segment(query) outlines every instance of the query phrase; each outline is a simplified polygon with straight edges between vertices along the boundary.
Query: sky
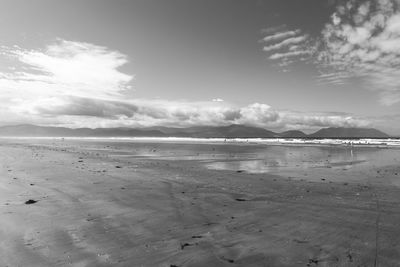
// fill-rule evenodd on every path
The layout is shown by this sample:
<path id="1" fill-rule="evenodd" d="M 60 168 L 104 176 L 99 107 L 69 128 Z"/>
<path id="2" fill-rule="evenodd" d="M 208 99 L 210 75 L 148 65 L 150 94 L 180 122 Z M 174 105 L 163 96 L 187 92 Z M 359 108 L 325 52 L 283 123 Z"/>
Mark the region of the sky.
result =
<path id="1" fill-rule="evenodd" d="M 183 127 L 202 125 L 216 125 L 244 124 L 278 131 L 297 129 L 310 132 L 326 127 L 373 127 L 400 136 L 400 29 L 400 0 L 170 0 L 0 0 L 0 126 L 25 123 L 69 127 L 143 127 L 160 126 Z"/>

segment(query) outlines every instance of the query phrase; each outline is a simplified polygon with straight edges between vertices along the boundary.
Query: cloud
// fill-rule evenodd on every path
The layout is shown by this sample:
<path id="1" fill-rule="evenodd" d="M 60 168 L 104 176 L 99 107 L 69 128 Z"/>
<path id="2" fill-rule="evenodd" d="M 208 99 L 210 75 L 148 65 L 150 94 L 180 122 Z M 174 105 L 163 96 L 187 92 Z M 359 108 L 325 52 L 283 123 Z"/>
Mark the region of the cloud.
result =
<path id="1" fill-rule="evenodd" d="M 46 111 L 59 107 L 68 103 L 72 103 L 75 109 L 70 111 L 81 115 L 80 110 L 88 107 L 80 107 L 68 100 L 75 98 L 83 98 L 111 99 L 120 100 L 126 90 L 132 90 L 129 83 L 134 77 L 117 70 L 128 62 L 127 57 L 120 52 L 111 50 L 105 47 L 87 43 L 62 40 L 57 40 L 43 49 L 31 50 L 23 49 L 17 46 L 8 47 L 4 46 L 0 47 L 0 58 L 10 67 L 0 73 L 0 100 L 2 104 L 0 111 L 3 123 L 18 121 L 26 121 L 45 122 L 53 120 L 46 115 Z M 91 106 L 88 112 L 94 113 L 97 106 Z M 44 117 L 40 117 L 39 113 L 43 113 Z"/>
<path id="2" fill-rule="evenodd" d="M 301 36 L 288 38 L 278 43 L 272 45 L 264 46 L 263 51 L 268 52 L 270 51 L 279 50 L 293 44 L 297 44 L 302 43 L 307 39 L 307 36 L 305 35 Z M 291 47 L 296 47 L 294 46 L 293 46 Z"/>
<path id="3" fill-rule="evenodd" d="M 219 98 L 201 102 L 136 99 L 127 96 L 133 76 L 121 72 L 119 68 L 129 62 L 124 54 L 105 47 L 87 43 L 59 40 L 41 50 L 28 50 L 17 47 L 1 47 L 0 58 L 8 62 L 10 69 L 0 72 L 0 114 L 3 124 L 30 123 L 41 125 L 47 125 L 71 127 L 131 127 L 170 126 L 181 127 L 203 125 L 220 125 L 243 124 L 278 130 L 297 128 L 308 129 L 331 126 L 362 126 L 367 124 L 364 119 L 347 114 L 315 113 L 304 113 L 278 110 L 264 103 L 255 103 L 243 106 L 233 105 Z M 286 53 L 299 53 L 298 49 L 289 49 Z M 288 46 L 299 42 L 287 41 Z M 292 57 L 283 52 L 281 57 Z M 278 38 L 275 33 L 274 41 Z"/>
<path id="4" fill-rule="evenodd" d="M 396 123 L 392 123 L 388 125 L 387 121 L 392 122 L 396 122 L 400 121 L 400 113 L 393 113 L 395 114 L 391 114 L 382 116 L 371 116 L 367 118 L 371 123 L 372 124 L 379 129 L 383 129 L 386 133 L 391 134 L 391 135 L 400 137 L 400 132 Z"/>
<path id="5" fill-rule="evenodd" d="M 315 130 L 326 127 L 368 127 L 372 125 L 371 121 L 366 118 L 356 117 L 351 114 L 344 113 L 328 112 L 323 112 L 307 113 L 303 112 L 283 111 L 281 113 L 282 121 L 284 124 L 286 129 L 313 129 Z"/>
<path id="6" fill-rule="evenodd" d="M 354 79 L 362 81 L 363 87 L 378 92 L 380 96 L 380 102 L 385 105 L 391 105 L 400 102 L 400 53 L 400 0 L 373 0 L 359 1 L 351 0 L 349 1 L 337 1 L 336 11 L 331 15 L 330 22 L 325 25 L 320 35 L 311 37 L 305 34 L 299 29 L 270 33 L 264 39 L 269 44 L 264 46 L 263 50 L 267 53 L 271 63 L 278 65 L 287 71 L 291 65 L 302 61 L 311 62 L 315 64 L 320 73 L 316 80 L 320 84 L 342 85 L 351 83 Z M 299 43 L 292 43 L 294 40 Z"/>
<path id="7" fill-rule="evenodd" d="M 293 30 L 295 31 L 291 31 L 277 32 L 263 38 L 264 43 L 265 42 L 268 42 L 280 40 L 288 38 L 295 36 L 300 33 L 300 30 Z"/>
<path id="8" fill-rule="evenodd" d="M 320 52 L 318 61 L 321 65 L 320 69 L 325 75 L 328 73 L 337 77 L 336 83 L 346 83 L 351 78 L 358 78 L 362 80 L 367 87 L 379 92 L 381 97 L 380 102 L 386 105 L 391 105 L 400 101 L 400 70 L 399 66 L 400 62 L 400 11 L 395 0 L 380 0 L 378 1 L 367 1 L 359 4 L 353 1 L 351 5 L 339 6 L 333 16 L 331 23 L 327 24 L 322 32 L 322 40 L 326 49 Z M 330 79 L 324 79 L 328 76 L 319 76 L 322 81 L 326 80 L 329 84 Z M 339 75 L 344 72 L 348 75 Z"/>
<path id="9" fill-rule="evenodd" d="M 296 51 L 283 53 L 276 53 L 270 56 L 269 58 L 275 60 L 281 59 L 285 59 L 293 57 L 305 55 L 309 55 L 311 52 L 306 50 L 300 50 Z"/>
<path id="10" fill-rule="evenodd" d="M 122 91 L 129 89 L 129 83 L 133 77 L 119 71 L 118 68 L 122 66 L 128 62 L 126 56 L 116 51 L 112 51 L 104 47 L 87 43 L 60 40 L 48 46 L 43 50 L 25 50 L 18 47 L 0 47 L 0 55 L 9 60 L 14 67 L 11 72 L 4 72 L 0 73 L 0 86 L 1 88 L 0 97 L 11 95 L 17 98 L 23 98 L 31 99 L 37 96 L 48 96 L 46 97 L 65 95 L 79 96 L 83 97 L 96 95 L 98 97 L 116 97 L 120 96 Z"/>
<path id="11" fill-rule="evenodd" d="M 263 51 L 268 53 L 268 58 L 274 61 L 278 66 L 285 67 L 289 66 L 298 61 L 306 61 L 314 52 L 313 47 L 309 45 L 309 34 L 302 34 L 302 31 L 299 29 L 290 30 L 286 30 L 286 26 L 282 25 L 282 26 L 269 29 L 268 31 L 264 31 L 267 35 L 261 40 L 264 44 Z M 289 70 L 286 67 L 285 70 Z"/>
<path id="12" fill-rule="evenodd" d="M 138 99 L 132 100 L 108 100 L 91 98 L 71 97 L 66 97 L 62 99 L 45 99 L 34 101 L 30 106 L 30 110 L 25 110 L 24 113 L 30 121 L 39 122 L 52 125 L 60 125 L 70 127 L 135 127 L 168 126 L 183 127 L 205 125 L 212 125 L 217 126 L 235 124 L 242 124 L 280 130 L 291 129 L 317 129 L 323 127 L 339 126 L 360 127 L 368 125 L 368 121 L 348 114 L 314 113 L 304 113 L 293 111 L 283 111 L 275 109 L 268 105 L 259 103 L 255 103 L 240 107 L 224 102 L 194 102 Z"/>

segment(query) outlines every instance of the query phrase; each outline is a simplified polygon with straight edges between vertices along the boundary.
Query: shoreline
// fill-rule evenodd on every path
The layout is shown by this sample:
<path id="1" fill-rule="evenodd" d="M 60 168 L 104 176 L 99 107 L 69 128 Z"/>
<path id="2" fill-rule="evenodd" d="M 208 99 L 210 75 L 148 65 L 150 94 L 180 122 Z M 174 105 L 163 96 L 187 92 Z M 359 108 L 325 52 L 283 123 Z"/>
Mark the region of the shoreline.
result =
<path id="1" fill-rule="evenodd" d="M 345 138 L 320 138 L 316 139 L 286 138 L 200 138 L 178 137 L 18 137 L 0 136 L 0 140 L 57 140 L 61 141 L 66 140 L 103 141 L 116 141 L 147 142 L 172 143 L 215 144 L 225 144 L 238 145 L 242 144 L 255 145 L 269 145 L 292 146 L 331 146 L 354 147 L 392 148 L 400 148 L 400 138 L 351 138 L 353 139 Z"/>

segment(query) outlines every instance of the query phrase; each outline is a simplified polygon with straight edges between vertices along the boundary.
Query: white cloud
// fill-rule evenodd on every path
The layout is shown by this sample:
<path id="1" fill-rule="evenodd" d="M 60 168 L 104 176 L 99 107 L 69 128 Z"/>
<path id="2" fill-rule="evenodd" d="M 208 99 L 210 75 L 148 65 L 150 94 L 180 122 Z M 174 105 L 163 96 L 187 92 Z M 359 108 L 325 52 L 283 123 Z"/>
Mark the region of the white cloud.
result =
<path id="1" fill-rule="evenodd" d="M 311 54 L 311 52 L 307 50 L 300 50 L 296 51 L 283 53 L 276 53 L 270 56 L 269 58 L 273 60 L 289 58 L 298 56 L 309 55 Z"/>
<path id="2" fill-rule="evenodd" d="M 119 52 L 110 50 L 105 47 L 87 43 L 58 40 L 42 50 L 28 50 L 17 47 L 0 47 L 0 57 L 10 65 L 9 71 L 0 72 L 0 100 L 2 104 L 1 112 L 16 121 L 32 120 L 36 118 L 39 122 L 39 115 L 38 107 L 44 107 L 48 109 L 62 105 L 68 99 L 72 97 L 78 98 L 121 99 L 124 91 L 130 89 L 129 83 L 134 77 L 123 73 L 117 69 L 128 62 L 126 56 Z"/>
<path id="3" fill-rule="evenodd" d="M 268 35 L 263 38 L 264 46 L 263 51 L 269 54 L 268 58 L 275 61 L 274 63 L 281 67 L 284 67 L 285 72 L 289 71 L 288 67 L 297 61 L 306 61 L 314 52 L 314 47 L 309 45 L 309 36 L 306 34 L 302 34 L 300 29 L 282 31 L 283 26 L 278 28 L 281 31 L 277 32 L 273 31 L 277 28 L 273 28 L 268 32 Z"/>
<path id="4" fill-rule="evenodd" d="M 0 73 L 0 77 L 1 95 L 4 96 L 8 92 L 18 98 L 28 98 L 39 95 L 48 97 L 61 95 L 86 96 L 108 97 L 119 96 L 121 91 L 129 88 L 128 83 L 132 80 L 132 76 L 120 72 L 118 68 L 127 63 L 126 56 L 116 51 L 111 51 L 104 47 L 87 43 L 59 40 L 55 43 L 47 46 L 45 50 L 24 50 L 17 47 L 1 47 L 1 54 L 10 60 L 14 60 L 16 65 L 21 70 L 8 73 Z"/>
<path id="5" fill-rule="evenodd" d="M 400 0 L 374 0 L 359 1 L 351 0 L 337 6 L 336 11 L 332 14 L 330 22 L 326 24 L 320 35 L 311 38 L 301 33 L 300 28 L 293 31 L 283 31 L 268 35 L 263 39 L 267 41 L 263 49 L 267 54 L 272 63 L 282 67 L 285 72 L 295 63 L 303 61 L 312 62 L 316 65 L 321 74 L 317 76 L 317 82 L 322 84 L 345 85 L 355 78 L 362 81 L 365 88 L 379 92 L 381 104 L 390 105 L 400 102 Z M 278 35 L 282 39 L 277 42 Z"/>
<path id="6" fill-rule="evenodd" d="M 282 41 L 276 44 L 271 45 L 267 46 L 264 46 L 263 51 L 267 52 L 275 50 L 278 50 L 288 46 L 292 44 L 296 44 L 303 43 L 307 38 L 306 34 L 302 36 L 289 38 Z M 294 47 L 293 45 L 292 47 Z"/>
<path id="7" fill-rule="evenodd" d="M 334 13 L 331 18 L 332 18 L 332 21 L 334 25 L 336 25 L 340 24 L 341 20 L 339 16 L 335 13 Z"/>
<path id="8" fill-rule="evenodd" d="M 278 32 L 268 36 L 264 37 L 263 40 L 264 42 L 268 42 L 280 40 L 288 38 L 295 36 L 300 33 L 300 30 L 293 30 L 295 31 L 290 31 Z"/>
<path id="9" fill-rule="evenodd" d="M 24 112 L 24 119 L 30 122 L 71 127 L 133 127 L 166 126 L 182 127 L 204 125 L 212 125 L 217 126 L 235 124 L 243 124 L 278 130 L 293 129 L 317 129 L 322 127 L 343 126 L 359 127 L 369 125 L 366 120 L 346 114 L 316 113 L 304 113 L 292 111 L 280 111 L 266 104 L 256 103 L 240 107 L 224 102 L 194 102 L 138 99 L 134 100 L 109 100 L 90 98 L 66 97 L 62 99 L 44 99 L 36 101 L 30 104 L 31 109 Z"/>
<path id="10" fill-rule="evenodd" d="M 267 104 L 257 103 L 239 107 L 226 102 L 219 98 L 210 101 L 198 102 L 134 99 L 126 97 L 125 91 L 130 89 L 129 82 L 134 78 L 130 75 L 122 73 L 118 68 L 127 63 L 128 59 L 124 54 L 101 46 L 87 43 L 60 40 L 42 50 L 27 50 L 17 47 L 1 47 L 1 58 L 10 61 L 10 71 L 0 73 L 0 114 L 2 124 L 28 123 L 72 127 L 112 127 L 181 126 L 243 124 L 281 130 L 294 128 L 313 129 L 317 127 L 338 126 L 362 126 L 366 124 L 365 120 L 346 114 L 341 115 L 326 113 L 301 113 L 293 111 L 283 111 L 275 109 Z M 287 51 L 287 53 L 301 53 L 300 46 Z M 294 56 L 282 53 L 281 58 Z"/>
<path id="11" fill-rule="evenodd" d="M 268 105 L 264 104 L 255 103 L 242 108 L 241 108 L 239 112 L 240 116 L 234 123 L 247 124 L 261 126 L 268 125 L 268 124 L 277 122 L 278 119 L 279 121 L 279 113 L 273 109 Z"/>
<path id="12" fill-rule="evenodd" d="M 326 26 L 322 33 L 322 42 L 325 48 L 320 51 L 317 62 L 320 66 L 321 71 L 326 74 L 332 74 L 332 76 L 320 76 L 320 81 L 325 81 L 331 83 L 331 77 L 336 76 L 335 82 L 339 84 L 347 83 L 349 78 L 358 78 L 363 80 L 367 87 L 380 92 L 381 99 L 381 103 L 391 105 L 400 101 L 400 70 L 399 66 L 400 62 L 400 10 L 396 7 L 400 6 L 393 0 L 380 0 L 378 1 L 367 1 L 358 5 L 354 3 L 350 6 L 340 6 L 337 12 L 333 15 L 331 23 Z"/>
<path id="13" fill-rule="evenodd" d="M 314 129 L 314 130 L 326 127 L 367 127 L 371 125 L 371 123 L 368 119 L 355 117 L 349 114 L 343 113 L 324 113 L 320 112 L 312 113 L 308 113 L 288 111 L 281 114 L 282 120 L 285 124 L 285 128 L 290 129 Z"/>

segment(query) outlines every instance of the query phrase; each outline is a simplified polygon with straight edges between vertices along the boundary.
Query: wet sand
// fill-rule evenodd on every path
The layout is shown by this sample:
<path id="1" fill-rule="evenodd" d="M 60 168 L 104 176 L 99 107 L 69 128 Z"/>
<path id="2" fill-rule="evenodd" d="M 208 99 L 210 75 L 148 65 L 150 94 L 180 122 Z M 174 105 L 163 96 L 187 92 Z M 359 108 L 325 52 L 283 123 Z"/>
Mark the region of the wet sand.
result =
<path id="1" fill-rule="evenodd" d="M 0 148 L 0 266 L 400 266 L 400 190 L 398 186 L 400 150 L 392 151 L 393 161 L 381 165 L 367 164 L 368 168 L 349 170 L 330 168 L 304 168 L 301 173 L 289 172 L 251 173 L 237 169 L 208 169 L 206 165 L 216 161 L 210 158 L 183 160 L 176 156 L 186 157 L 184 153 L 164 158 L 166 152 L 152 156 L 160 147 L 154 148 L 154 144 L 140 144 L 141 154 L 130 156 L 128 152 L 108 144 L 89 144 L 81 142 L 1 140 Z M 213 157 L 213 146 L 202 145 L 194 155 L 209 151 L 208 156 Z M 334 173 L 342 179 L 332 179 Z M 143 151 L 149 152 L 143 157 Z"/>

